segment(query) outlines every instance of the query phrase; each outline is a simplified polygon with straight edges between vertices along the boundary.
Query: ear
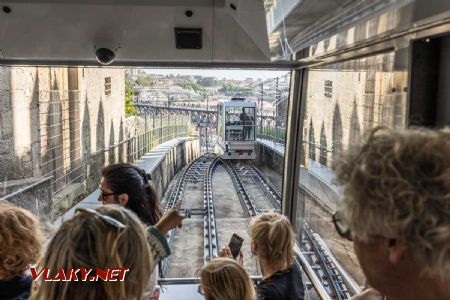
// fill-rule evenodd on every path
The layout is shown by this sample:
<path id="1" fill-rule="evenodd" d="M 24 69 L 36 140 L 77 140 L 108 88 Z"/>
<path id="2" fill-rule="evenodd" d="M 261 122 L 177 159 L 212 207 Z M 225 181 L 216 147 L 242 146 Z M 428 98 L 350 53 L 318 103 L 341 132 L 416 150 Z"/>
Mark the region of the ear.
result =
<path id="1" fill-rule="evenodd" d="M 258 249 L 258 248 L 257 244 L 253 241 L 251 241 L 251 251 L 253 255 L 257 255 Z"/>
<path id="2" fill-rule="evenodd" d="M 390 239 L 386 242 L 388 242 L 388 258 L 390 263 L 393 264 L 397 264 L 401 261 L 405 254 L 406 250 L 406 244 L 404 240 L 400 239 Z"/>
<path id="3" fill-rule="evenodd" d="M 125 207 L 129 199 L 128 194 L 122 194 L 117 197 L 119 197 L 118 201 L 119 199 L 119 204 L 124 207 Z"/>

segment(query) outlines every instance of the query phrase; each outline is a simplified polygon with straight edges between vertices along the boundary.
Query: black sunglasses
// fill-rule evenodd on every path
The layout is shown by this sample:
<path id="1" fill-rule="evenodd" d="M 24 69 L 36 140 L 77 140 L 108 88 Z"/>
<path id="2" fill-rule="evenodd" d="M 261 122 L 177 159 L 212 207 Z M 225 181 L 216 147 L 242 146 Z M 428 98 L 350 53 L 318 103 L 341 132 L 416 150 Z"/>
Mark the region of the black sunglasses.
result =
<path id="1" fill-rule="evenodd" d="M 105 202 L 105 197 L 110 196 L 116 196 L 116 194 L 114 193 L 108 193 L 103 191 L 99 185 L 100 194 L 101 192 L 100 196 L 103 202 L 104 200 Z"/>
<path id="2" fill-rule="evenodd" d="M 106 215 L 104 215 L 95 210 L 88 208 L 77 208 L 75 212 L 78 213 L 76 212 L 88 213 L 94 215 L 98 217 L 106 223 L 120 229 L 123 229 L 127 227 L 127 226 L 122 223 L 114 218 Z"/>
<path id="3" fill-rule="evenodd" d="M 333 222 L 335 226 L 336 230 L 341 237 L 353 242 L 353 238 L 352 233 L 347 220 L 344 217 L 342 211 L 338 211 L 333 214 L 332 219 Z"/>

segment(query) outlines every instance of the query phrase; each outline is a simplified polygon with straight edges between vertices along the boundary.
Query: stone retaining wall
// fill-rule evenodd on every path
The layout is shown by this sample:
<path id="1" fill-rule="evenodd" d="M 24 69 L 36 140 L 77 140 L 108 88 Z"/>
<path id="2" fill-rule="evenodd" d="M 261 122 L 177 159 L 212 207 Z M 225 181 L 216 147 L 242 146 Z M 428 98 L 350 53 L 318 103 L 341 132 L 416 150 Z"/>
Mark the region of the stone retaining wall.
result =
<path id="1" fill-rule="evenodd" d="M 167 152 L 162 160 L 156 165 L 151 172 L 152 178 L 159 198 L 161 199 L 164 193 L 175 175 L 187 164 L 188 164 L 200 156 L 200 151 L 198 139 L 193 139 L 191 140 L 184 141 L 178 144 Z"/>

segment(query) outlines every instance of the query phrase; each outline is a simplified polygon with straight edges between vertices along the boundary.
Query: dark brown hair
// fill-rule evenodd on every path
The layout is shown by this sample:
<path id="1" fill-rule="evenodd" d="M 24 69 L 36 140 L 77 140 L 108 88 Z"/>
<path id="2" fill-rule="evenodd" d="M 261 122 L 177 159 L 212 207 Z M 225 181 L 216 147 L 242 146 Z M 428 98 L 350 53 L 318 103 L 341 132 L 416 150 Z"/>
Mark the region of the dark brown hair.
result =
<path id="1" fill-rule="evenodd" d="M 120 163 L 107 166 L 102 170 L 102 174 L 107 186 L 113 193 L 118 195 L 123 194 L 128 194 L 128 201 L 125 207 L 131 210 L 147 225 L 155 225 L 161 216 L 160 203 L 155 190 L 151 182 L 151 177 L 142 169 L 136 166 L 129 164 Z"/>

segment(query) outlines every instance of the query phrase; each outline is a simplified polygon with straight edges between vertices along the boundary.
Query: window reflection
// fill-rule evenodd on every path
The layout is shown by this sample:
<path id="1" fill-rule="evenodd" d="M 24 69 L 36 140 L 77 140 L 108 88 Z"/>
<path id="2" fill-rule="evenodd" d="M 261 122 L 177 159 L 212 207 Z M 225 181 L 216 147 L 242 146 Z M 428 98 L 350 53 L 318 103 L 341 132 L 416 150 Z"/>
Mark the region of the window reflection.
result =
<path id="1" fill-rule="evenodd" d="M 226 132 L 226 141 L 255 141 L 255 109 L 251 107 L 227 107 L 225 112 Z"/>
<path id="2" fill-rule="evenodd" d="M 394 79 L 394 51 L 369 57 L 316 67 L 308 70 L 308 76 L 302 144 L 303 155 L 300 173 L 300 188 L 298 198 L 297 225 L 299 229 L 305 220 L 313 231 L 317 232 L 331 251 L 346 270 L 360 284 L 364 284 L 364 279 L 353 250 L 352 243 L 344 240 L 335 232 L 331 220 L 332 213 L 338 209 L 340 192 L 338 187 L 333 184 L 334 175 L 331 168 L 334 159 L 343 151 L 351 145 L 361 143 L 364 136 L 377 126 L 398 127 L 404 126 L 406 113 L 406 92 L 395 90 Z"/>

